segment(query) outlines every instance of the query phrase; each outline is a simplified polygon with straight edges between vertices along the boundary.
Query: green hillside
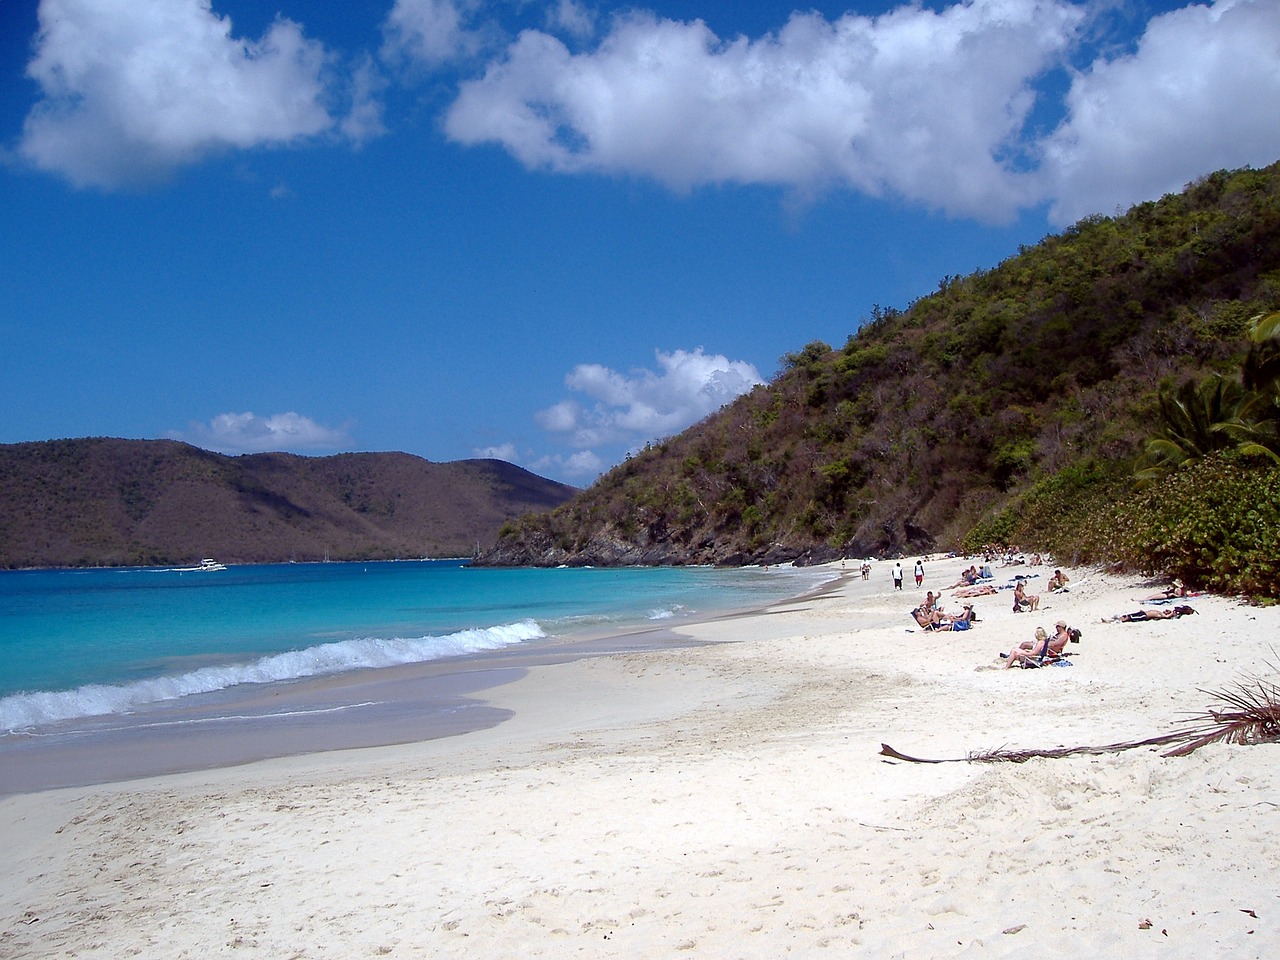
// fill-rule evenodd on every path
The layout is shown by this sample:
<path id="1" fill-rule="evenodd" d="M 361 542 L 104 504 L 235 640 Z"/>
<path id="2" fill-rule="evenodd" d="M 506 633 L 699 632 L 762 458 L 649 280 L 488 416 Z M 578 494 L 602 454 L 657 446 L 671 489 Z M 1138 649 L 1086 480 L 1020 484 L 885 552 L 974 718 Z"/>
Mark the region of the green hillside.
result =
<path id="1" fill-rule="evenodd" d="M 1157 202 L 1143 203 L 1121 217 L 1091 217 L 984 272 L 942 279 L 937 290 L 901 311 L 875 307 L 843 346 L 814 342 L 785 357 L 778 377 L 693 427 L 629 459 L 558 510 L 509 524 L 485 563 L 736 563 L 876 555 L 960 547 L 984 536 L 1052 546 L 1084 556 L 1102 543 L 1063 544 L 1064 528 L 1029 508 L 1055 490 L 1055 510 L 1084 502 L 1086 493 L 1129 497 L 1136 463 L 1159 420 L 1160 395 L 1214 371 L 1238 370 L 1253 317 L 1280 309 L 1280 168 L 1280 163 L 1264 169 L 1214 173 Z"/>

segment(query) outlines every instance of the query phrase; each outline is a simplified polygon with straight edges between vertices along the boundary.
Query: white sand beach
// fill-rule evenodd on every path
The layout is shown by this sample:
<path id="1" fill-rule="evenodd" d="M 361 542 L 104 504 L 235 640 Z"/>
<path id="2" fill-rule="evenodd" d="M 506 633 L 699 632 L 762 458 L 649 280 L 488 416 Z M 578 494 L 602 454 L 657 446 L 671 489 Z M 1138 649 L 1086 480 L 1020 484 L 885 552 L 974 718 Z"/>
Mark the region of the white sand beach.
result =
<path id="1" fill-rule="evenodd" d="M 920 758 L 959 758 L 972 751 L 1108 744 L 1167 733 L 1214 702 L 1207 693 L 1273 670 L 1280 612 L 1210 595 L 1190 600 L 1198 615 L 1141 624 L 1100 623 L 1101 617 L 1133 610 L 1154 585 L 1140 578 L 1072 568 L 1069 594 L 1044 594 L 1051 567 L 996 567 L 996 583 L 1035 572 L 1040 611 L 1012 614 L 1009 591 L 976 600 L 981 621 L 966 633 L 922 633 L 908 617 L 924 590 L 892 591 L 887 562 L 864 583 L 853 570 L 829 593 L 754 615 L 696 625 L 688 631 L 708 645 L 546 665 L 480 696 L 515 715 L 493 728 L 404 746 L 327 753 L 122 783 L 0 799 L 0 957 L 674 957 L 1272 957 L 1280 955 L 1280 790 L 1276 746 L 1211 745 L 1183 758 L 1164 758 L 1159 748 L 1013 763 L 907 764 L 879 756 L 881 742 Z M 996 654 L 1061 618 L 1084 631 L 1067 667 L 1004 671 Z M 927 562 L 925 589 L 946 588 L 966 563 Z"/>

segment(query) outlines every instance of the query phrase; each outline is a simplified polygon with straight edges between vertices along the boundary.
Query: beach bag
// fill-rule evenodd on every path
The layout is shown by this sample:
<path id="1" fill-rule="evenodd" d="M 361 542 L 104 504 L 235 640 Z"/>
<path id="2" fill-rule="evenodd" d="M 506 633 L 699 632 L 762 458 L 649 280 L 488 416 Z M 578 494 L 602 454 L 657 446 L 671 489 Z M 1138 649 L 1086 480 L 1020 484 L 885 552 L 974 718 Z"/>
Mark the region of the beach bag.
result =
<path id="1" fill-rule="evenodd" d="M 968 630 L 970 629 L 970 622 L 966 620 L 957 620 L 953 622 L 952 627 L 953 631 Z"/>

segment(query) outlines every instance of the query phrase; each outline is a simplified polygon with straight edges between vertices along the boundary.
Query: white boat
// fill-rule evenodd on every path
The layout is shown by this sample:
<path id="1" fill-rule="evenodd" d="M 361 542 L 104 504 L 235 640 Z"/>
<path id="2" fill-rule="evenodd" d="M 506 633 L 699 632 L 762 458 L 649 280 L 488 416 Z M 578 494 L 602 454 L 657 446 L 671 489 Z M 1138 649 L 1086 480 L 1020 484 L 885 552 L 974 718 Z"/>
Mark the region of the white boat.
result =
<path id="1" fill-rule="evenodd" d="M 190 572 L 221 571 L 226 569 L 226 566 L 211 558 L 203 558 L 198 566 L 194 566 L 179 568 L 172 568 L 174 572 Z"/>

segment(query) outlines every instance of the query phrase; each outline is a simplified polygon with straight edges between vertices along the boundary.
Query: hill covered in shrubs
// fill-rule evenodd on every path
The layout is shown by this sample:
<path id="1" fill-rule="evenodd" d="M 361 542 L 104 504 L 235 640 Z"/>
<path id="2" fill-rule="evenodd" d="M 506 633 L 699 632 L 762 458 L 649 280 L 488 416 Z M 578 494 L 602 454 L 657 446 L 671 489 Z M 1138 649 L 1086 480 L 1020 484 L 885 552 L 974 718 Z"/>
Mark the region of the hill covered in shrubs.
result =
<path id="1" fill-rule="evenodd" d="M 1087 531 L 1103 521 L 1088 505 L 1116 507 L 1152 493 L 1135 485 L 1134 471 L 1162 417 L 1162 400 L 1212 374 L 1239 370 L 1255 317 L 1280 310 L 1280 170 L 1280 164 L 1259 170 L 1220 171 L 1197 180 L 1180 194 L 1138 205 L 1120 217 L 1090 217 L 985 271 L 941 280 L 936 291 L 899 310 L 874 307 L 842 346 L 813 341 L 785 357 L 776 378 L 675 437 L 651 444 L 557 510 L 508 523 L 483 562 L 502 564 L 743 563 L 875 555 L 970 547 L 989 541 L 1052 547 L 1063 559 L 1099 559 L 1121 547 Z M 1274 467 L 1254 457 L 1238 466 L 1268 479 Z M 1125 560 L 1141 566 L 1142 548 L 1131 542 Z M 1200 466 L 1199 485 L 1224 470 Z"/>

